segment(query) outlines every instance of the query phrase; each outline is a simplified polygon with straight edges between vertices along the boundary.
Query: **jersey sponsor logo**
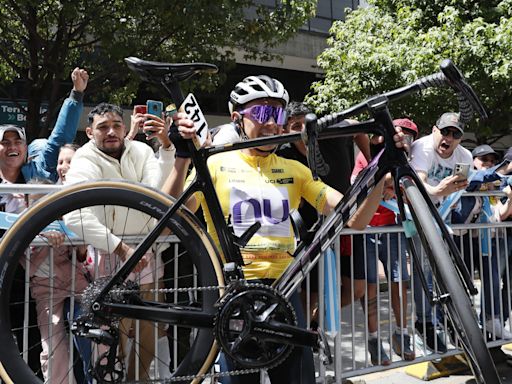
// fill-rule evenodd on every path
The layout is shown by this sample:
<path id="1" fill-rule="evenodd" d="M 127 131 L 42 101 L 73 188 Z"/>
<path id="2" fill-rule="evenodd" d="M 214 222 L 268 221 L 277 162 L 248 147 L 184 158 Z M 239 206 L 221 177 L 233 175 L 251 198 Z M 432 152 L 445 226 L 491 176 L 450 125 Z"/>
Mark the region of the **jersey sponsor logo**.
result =
<path id="1" fill-rule="evenodd" d="M 236 235 L 239 236 L 245 232 L 253 223 L 257 221 L 261 223 L 261 227 L 257 232 L 260 236 L 283 237 L 290 237 L 290 207 L 287 187 L 282 187 L 268 186 L 264 188 L 257 188 L 237 185 L 232 187 L 230 194 L 230 208 L 232 220 L 232 224 Z"/>
<path id="2" fill-rule="evenodd" d="M 275 184 L 293 184 L 294 180 L 293 181 L 293 177 L 289 177 L 291 178 L 273 179 L 269 179 L 265 180 L 266 183 Z"/>
<path id="3" fill-rule="evenodd" d="M 220 169 L 221 172 L 236 173 L 240 171 L 235 168 L 231 168 L 222 166 L 221 165 Z"/>
<path id="4" fill-rule="evenodd" d="M 271 172 L 274 173 L 284 173 L 284 169 L 280 168 L 282 169 L 271 169 Z"/>

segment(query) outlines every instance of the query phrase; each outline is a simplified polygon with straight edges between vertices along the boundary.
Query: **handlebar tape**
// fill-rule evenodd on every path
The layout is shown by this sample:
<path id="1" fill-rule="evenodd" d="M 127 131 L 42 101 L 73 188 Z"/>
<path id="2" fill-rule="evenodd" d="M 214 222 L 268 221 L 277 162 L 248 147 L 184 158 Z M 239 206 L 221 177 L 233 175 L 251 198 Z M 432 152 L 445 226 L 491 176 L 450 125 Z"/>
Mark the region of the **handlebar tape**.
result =
<path id="1" fill-rule="evenodd" d="M 455 84 L 450 84 L 450 82 L 443 73 L 440 72 L 435 74 L 424 77 L 416 81 L 416 83 L 419 87 L 422 90 L 433 87 L 438 88 L 445 87 L 451 85 L 457 93 L 456 93 L 460 115 L 460 119 L 462 123 L 467 123 L 472 120 L 473 113 L 473 109 L 471 104 L 462 92 L 458 90 L 458 87 L 455 87 Z"/>
<path id="2" fill-rule="evenodd" d="M 434 87 L 440 88 L 448 85 L 447 80 L 444 74 L 442 73 L 437 73 L 419 79 L 415 82 L 418 87 L 422 90 L 429 88 Z"/>

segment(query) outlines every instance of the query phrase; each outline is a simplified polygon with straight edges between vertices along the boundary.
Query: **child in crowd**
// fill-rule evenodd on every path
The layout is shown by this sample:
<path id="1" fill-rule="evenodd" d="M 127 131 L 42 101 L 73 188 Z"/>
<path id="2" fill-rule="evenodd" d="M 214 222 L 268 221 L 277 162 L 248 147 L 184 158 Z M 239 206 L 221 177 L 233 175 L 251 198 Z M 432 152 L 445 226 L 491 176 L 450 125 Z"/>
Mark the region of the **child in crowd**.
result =
<path id="1" fill-rule="evenodd" d="M 65 181 L 65 177 L 67 172 L 70 168 L 71 160 L 79 146 L 75 144 L 64 144 L 60 149 L 58 158 L 57 167 L 56 167 L 59 178 L 57 184 L 61 184 Z"/>

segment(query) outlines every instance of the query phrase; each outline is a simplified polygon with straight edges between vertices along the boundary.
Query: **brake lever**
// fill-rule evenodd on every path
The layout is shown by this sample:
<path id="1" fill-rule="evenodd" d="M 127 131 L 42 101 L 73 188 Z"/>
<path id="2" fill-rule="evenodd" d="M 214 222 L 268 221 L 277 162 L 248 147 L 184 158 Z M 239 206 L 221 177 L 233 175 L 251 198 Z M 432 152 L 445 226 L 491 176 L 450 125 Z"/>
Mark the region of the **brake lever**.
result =
<path id="1" fill-rule="evenodd" d="M 460 71 L 450 59 L 444 59 L 440 65 L 440 68 L 450 86 L 458 93 L 459 106 L 462 99 L 464 99 L 469 104 L 473 111 L 477 113 L 481 118 L 486 119 L 488 114 L 483 104 L 470 85 L 466 81 L 466 80 Z M 462 116 L 462 112 L 468 107 L 466 105 L 462 105 L 460 110 Z"/>
<path id="2" fill-rule="evenodd" d="M 324 160 L 319 148 L 318 139 L 318 131 L 319 127 L 317 123 L 317 119 L 316 115 L 311 113 L 306 115 L 305 120 L 305 128 L 301 133 L 303 141 L 307 147 L 307 157 L 308 165 L 312 173 L 314 180 L 318 180 L 319 176 L 326 176 L 329 172 L 330 169 L 328 164 Z"/>

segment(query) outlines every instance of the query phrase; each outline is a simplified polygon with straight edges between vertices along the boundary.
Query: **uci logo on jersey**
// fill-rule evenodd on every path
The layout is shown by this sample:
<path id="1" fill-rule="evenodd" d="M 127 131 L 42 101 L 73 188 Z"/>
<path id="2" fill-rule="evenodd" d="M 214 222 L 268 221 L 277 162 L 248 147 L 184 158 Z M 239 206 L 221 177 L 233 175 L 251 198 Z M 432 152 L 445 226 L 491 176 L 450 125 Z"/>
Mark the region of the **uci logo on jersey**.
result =
<path id="1" fill-rule="evenodd" d="M 265 180 L 266 183 L 275 184 L 282 184 L 280 185 L 287 184 L 293 184 L 293 179 L 291 176 L 290 178 L 274 179 L 276 180 L 270 179 Z"/>

